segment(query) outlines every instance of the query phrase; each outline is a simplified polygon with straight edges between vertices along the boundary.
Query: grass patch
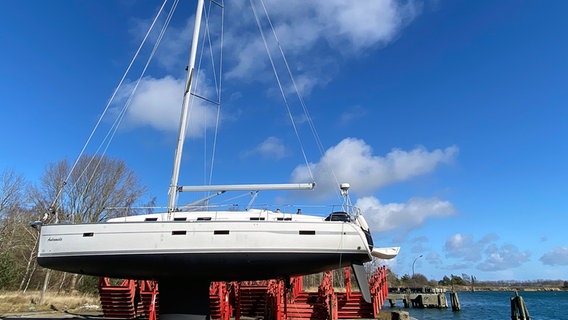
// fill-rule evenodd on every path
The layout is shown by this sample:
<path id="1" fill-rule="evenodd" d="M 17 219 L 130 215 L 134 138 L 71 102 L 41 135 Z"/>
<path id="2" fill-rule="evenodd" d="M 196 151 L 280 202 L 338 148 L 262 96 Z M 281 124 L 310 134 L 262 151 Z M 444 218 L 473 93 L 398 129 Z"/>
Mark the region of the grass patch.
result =
<path id="1" fill-rule="evenodd" d="M 17 312 L 50 311 L 54 310 L 61 311 L 96 311 L 100 310 L 100 303 L 98 294 L 66 293 L 46 292 L 43 303 L 40 304 L 41 291 L 29 291 L 24 293 L 17 291 L 0 291 L 0 314 Z"/>

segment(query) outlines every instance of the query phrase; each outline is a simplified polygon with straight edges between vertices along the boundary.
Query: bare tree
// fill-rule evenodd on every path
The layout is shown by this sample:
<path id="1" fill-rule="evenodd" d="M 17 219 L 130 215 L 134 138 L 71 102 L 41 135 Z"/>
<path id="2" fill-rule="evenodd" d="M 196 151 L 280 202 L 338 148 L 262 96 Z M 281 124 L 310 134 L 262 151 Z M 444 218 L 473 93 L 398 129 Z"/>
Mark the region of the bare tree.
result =
<path id="1" fill-rule="evenodd" d="M 71 173 L 71 168 L 66 160 L 49 165 L 42 179 L 41 188 L 36 199 L 36 205 L 46 212 L 57 215 L 57 219 L 73 223 L 99 222 L 109 218 L 128 214 L 132 206 L 145 192 L 146 188 L 139 185 L 136 175 L 121 161 L 99 156 L 84 156 L 78 160 Z"/>
<path id="2" fill-rule="evenodd" d="M 0 219 L 4 218 L 11 210 L 16 207 L 20 207 L 23 201 L 23 193 L 26 187 L 26 183 L 22 175 L 16 174 L 14 170 L 4 170 L 0 175 Z"/>
<path id="3" fill-rule="evenodd" d="M 38 212 L 47 214 L 49 221 L 65 221 L 71 223 L 80 223 L 99 222 L 114 217 L 125 215 L 132 212 L 131 208 L 145 192 L 146 188 L 140 185 L 136 176 L 126 165 L 123 161 L 115 160 L 102 156 L 82 156 L 72 168 L 66 160 L 55 163 L 49 164 L 41 180 L 41 187 L 34 192 L 34 200 Z M 75 291 L 78 275 L 73 275 L 69 280 L 69 288 Z M 67 281 L 64 279 L 60 279 L 60 284 Z"/>
<path id="4" fill-rule="evenodd" d="M 8 288 L 15 287 L 18 282 L 23 279 L 22 274 L 27 274 L 32 267 L 32 263 L 36 238 L 34 238 L 35 234 L 31 232 L 27 226 L 31 218 L 30 211 L 25 208 L 27 199 L 26 195 L 27 183 L 22 175 L 17 174 L 12 170 L 5 170 L 0 173 L 0 267 L 0 287 L 4 287 Z"/>

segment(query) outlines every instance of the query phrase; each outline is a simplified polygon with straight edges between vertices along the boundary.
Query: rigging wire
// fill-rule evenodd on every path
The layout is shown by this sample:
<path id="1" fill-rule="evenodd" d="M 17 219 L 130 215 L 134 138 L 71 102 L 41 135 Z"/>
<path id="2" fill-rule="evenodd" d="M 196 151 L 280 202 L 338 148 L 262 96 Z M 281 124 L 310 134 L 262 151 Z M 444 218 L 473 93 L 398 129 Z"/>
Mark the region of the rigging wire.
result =
<path id="1" fill-rule="evenodd" d="M 266 50 L 272 68 L 280 91 L 282 96 L 283 100 L 285 106 L 297 139 L 309 174 L 312 181 L 315 181 L 314 177 L 309 164 L 304 146 L 300 138 L 299 132 L 286 96 L 272 56 L 268 47 L 268 45 L 260 20 L 253 4 L 252 0 L 249 0 L 254 16 Z"/>
<path id="2" fill-rule="evenodd" d="M 221 8 L 221 23 L 220 38 L 219 61 L 219 77 L 217 93 L 218 93 L 218 99 L 216 119 L 214 135 L 213 140 L 212 153 L 210 167 L 209 178 L 208 184 L 212 184 L 213 176 L 217 144 L 220 120 L 221 105 L 222 91 L 222 81 L 223 59 L 224 35 L 224 16 L 225 10 L 224 0 L 220 4 Z"/>
<path id="3" fill-rule="evenodd" d="M 213 166 L 215 155 L 219 124 L 221 99 L 221 89 L 222 51 L 223 45 L 222 41 L 224 18 L 224 3 L 209 2 L 209 8 L 205 8 L 206 14 L 204 15 L 205 25 L 202 43 L 207 43 L 210 58 L 211 68 L 213 70 L 212 75 L 215 91 L 217 97 L 216 101 L 193 94 L 193 96 L 200 98 L 203 100 L 216 104 L 217 108 L 214 138 L 210 163 L 210 171 L 207 175 L 207 133 L 206 135 L 207 127 L 203 126 L 204 134 L 204 150 L 203 154 L 204 158 L 204 184 L 211 184 L 213 171 Z M 217 69 L 213 52 L 213 43 L 211 35 L 210 18 L 213 4 L 221 8 L 221 41 L 220 50 L 219 75 L 216 71 Z M 199 62 L 196 68 L 198 75 L 202 69 L 202 63 L 204 55 L 205 46 L 202 46 Z M 196 88 L 199 82 L 199 77 L 196 77 Z M 208 41 L 204 41 L 206 37 Z"/>
<path id="4" fill-rule="evenodd" d="M 200 47 L 201 51 L 200 50 L 199 60 L 195 67 L 194 86 L 194 92 L 197 92 L 200 82 L 202 67 L 203 57 L 204 57 L 205 45 Z M 209 8 L 204 7 L 205 14 L 203 14 L 203 18 L 205 21 L 205 25 L 200 43 L 206 43 L 205 39 L 207 38 L 210 45 L 209 28 L 209 17 L 211 13 L 211 3 L 209 3 Z M 203 161 L 204 165 L 203 170 L 203 178 L 205 179 L 206 174 L 207 142 L 207 125 L 203 125 Z M 193 105 L 195 97 L 202 97 L 194 94 L 190 97 L 190 106 L 188 114 L 188 119 L 191 119 L 191 114 L 193 109 Z M 202 122 L 205 122 L 207 116 L 203 116 Z M 186 124 L 186 129 L 189 125 L 189 120 Z"/>
<path id="5" fill-rule="evenodd" d="M 266 6 L 263 0 L 259 0 L 265 13 L 266 18 L 271 30 L 282 58 L 295 92 L 297 96 L 299 102 L 305 115 L 316 144 L 319 150 L 321 157 L 326 153 L 312 118 L 298 87 L 285 54 L 278 36 L 276 32 L 273 24 L 268 13 Z M 333 168 L 329 168 L 334 179 L 337 185 L 339 185 L 339 181 Z M 309 164 L 306 163 L 307 167 L 309 171 Z"/>
<path id="6" fill-rule="evenodd" d="M 97 150 L 96 154 L 98 154 L 103 144 L 105 145 L 93 174 L 86 185 L 86 188 L 94 177 L 95 173 L 108 149 L 116 133 L 120 124 L 124 118 L 128 109 L 131 105 L 132 101 L 143 78 L 159 46 L 168 27 L 174 12 L 180 0 L 175 0 L 162 27 L 151 52 L 142 71 L 141 72 L 127 100 L 113 124 Z M 90 166 L 91 160 L 85 170 Z"/>
<path id="7" fill-rule="evenodd" d="M 110 98 L 104 110 L 68 174 L 59 190 L 51 207 L 53 208 L 61 195 L 63 188 L 68 182 L 78 163 L 98 128 L 103 118 L 108 112 L 132 67 L 164 9 L 168 0 L 164 0 L 134 56 Z M 168 26 L 179 0 L 175 0 L 168 15 L 148 60 L 124 106 L 120 111 L 111 128 L 97 149 L 96 154 L 103 150 L 100 154 L 105 155 L 117 131 L 119 125 L 123 120 L 137 90 Z M 277 72 L 274 60 L 272 56 L 257 12 L 251 0 L 250 0 L 253 13 L 263 41 L 282 96 L 305 162 L 310 178 L 314 181 L 314 176 L 307 158 L 305 148 L 301 140 L 297 125 L 295 121 L 280 77 Z M 310 114 L 296 84 L 289 65 L 263 0 L 259 0 L 267 19 L 291 81 L 295 90 L 320 153 L 323 155 L 324 149 Z M 212 150 L 208 183 L 212 183 L 220 117 L 221 89 L 222 77 L 217 75 L 214 71 L 213 76 L 218 102 L 215 131 Z M 220 45 L 219 75 L 221 75 L 223 64 L 222 53 L 224 34 L 224 9 L 222 11 Z M 210 32 L 205 32 L 208 39 L 212 68 L 216 70 Z M 94 180 L 94 175 L 99 167 L 103 157 L 99 157 L 96 167 L 88 181 Z M 96 158 L 92 157 L 80 176 L 86 173 L 87 169 Z M 205 17 L 208 26 L 210 10 Z M 224 8 L 224 2 L 222 4 L 214 3 Z M 337 183 L 337 178 L 332 170 L 333 175 Z"/>
<path id="8" fill-rule="evenodd" d="M 217 145 L 219 129 L 221 108 L 222 58 L 224 35 L 224 1 L 220 2 L 210 1 L 209 6 L 204 8 L 205 12 L 204 16 L 205 26 L 201 43 L 207 43 L 208 47 L 208 52 L 211 65 L 212 75 L 212 79 L 216 96 L 216 100 L 206 98 L 193 92 L 191 95 L 191 104 L 193 104 L 196 98 L 209 102 L 217 106 L 212 147 L 211 148 L 211 157 L 208 161 L 208 154 L 207 150 L 208 146 L 207 126 L 203 127 L 204 135 L 203 155 L 204 185 L 212 183 Z M 219 63 L 217 68 L 215 58 L 213 41 L 211 31 L 211 22 L 210 24 L 213 4 L 221 9 L 220 25 L 221 25 L 220 35 L 219 56 Z M 203 63 L 207 46 L 202 45 L 199 60 L 195 68 L 197 76 L 204 70 Z M 198 91 L 199 87 L 203 77 L 196 76 L 195 79 L 194 91 Z M 207 173 L 207 162 L 209 162 L 209 173 Z M 191 114 L 191 107 L 189 112 Z"/>
<path id="9" fill-rule="evenodd" d="M 102 121 L 107 114 L 120 89 L 121 89 L 126 78 L 139 55 L 161 14 L 168 0 L 164 0 L 161 6 L 146 33 L 138 48 L 125 71 L 121 79 L 115 88 L 95 126 L 91 132 L 68 174 L 60 187 L 50 208 L 55 209 L 54 207 L 61 195 L 65 186 L 76 168 L 85 151 Z M 125 106 L 111 127 L 111 129 L 104 138 L 97 150 L 95 154 L 98 154 L 106 140 L 107 143 L 102 154 L 104 155 L 116 131 L 116 127 L 124 116 L 126 106 Z M 168 24 L 174 9 L 179 0 L 176 0 L 169 15 Z M 79 177 L 85 174 L 86 168 L 90 166 L 94 158 L 91 158 L 88 164 Z M 72 222 L 74 222 L 74 213 L 71 214 Z M 159 39 L 160 41 L 165 29 L 163 29 Z M 151 55 L 155 53 L 156 45 Z M 56 216 L 56 224 L 58 221 L 57 214 Z M 146 70 L 149 62 L 148 62 L 144 70 Z M 131 101 L 131 97 L 127 103 L 127 105 Z"/>

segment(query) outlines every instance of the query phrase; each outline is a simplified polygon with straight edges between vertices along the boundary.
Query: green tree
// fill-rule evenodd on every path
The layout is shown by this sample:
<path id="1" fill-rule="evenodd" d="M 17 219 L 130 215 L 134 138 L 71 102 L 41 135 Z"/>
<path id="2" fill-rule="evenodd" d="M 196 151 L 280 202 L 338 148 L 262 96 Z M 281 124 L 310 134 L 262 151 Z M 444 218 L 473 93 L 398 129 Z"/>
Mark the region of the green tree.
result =
<path id="1" fill-rule="evenodd" d="M 422 274 L 417 273 L 412 276 L 412 282 L 414 287 L 419 287 L 428 286 L 428 281 L 427 277 Z"/>
<path id="2" fill-rule="evenodd" d="M 98 285 L 99 277 L 82 275 L 78 282 L 77 289 L 79 292 L 83 293 L 98 294 Z"/>
<path id="3" fill-rule="evenodd" d="M 10 290 L 17 289 L 17 285 L 21 276 L 21 267 L 18 265 L 17 260 L 10 252 L 2 252 L 0 255 L 0 290 Z"/>
<path id="4" fill-rule="evenodd" d="M 466 285 L 466 283 L 460 276 L 454 275 L 452 273 L 451 278 L 451 284 L 454 285 Z"/>
<path id="5" fill-rule="evenodd" d="M 445 275 L 442 280 L 441 279 L 438 283 L 441 285 L 447 286 L 451 285 L 451 279 L 447 276 Z"/>
<path id="6" fill-rule="evenodd" d="M 401 285 L 401 281 L 400 281 L 395 273 L 393 273 L 391 269 L 387 269 L 387 280 L 388 286 L 394 288 L 394 287 L 398 287 Z"/>

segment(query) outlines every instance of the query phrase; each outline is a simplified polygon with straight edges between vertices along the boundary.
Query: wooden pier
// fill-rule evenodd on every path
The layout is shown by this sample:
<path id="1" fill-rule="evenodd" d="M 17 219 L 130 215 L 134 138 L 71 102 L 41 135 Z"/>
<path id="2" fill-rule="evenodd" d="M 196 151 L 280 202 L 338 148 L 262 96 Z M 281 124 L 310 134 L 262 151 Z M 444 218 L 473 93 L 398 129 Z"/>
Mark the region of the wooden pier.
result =
<path id="1" fill-rule="evenodd" d="M 393 288 L 390 289 L 386 299 L 388 300 L 391 308 L 396 307 L 398 301 L 402 301 L 404 308 L 436 308 L 440 309 L 444 308 L 448 308 L 448 300 L 446 296 L 446 290 L 438 288 Z M 457 304 L 459 307 L 459 300 L 457 300 L 457 295 L 453 295 L 452 300 L 453 304 Z M 454 312 L 458 310 L 453 308 Z"/>

